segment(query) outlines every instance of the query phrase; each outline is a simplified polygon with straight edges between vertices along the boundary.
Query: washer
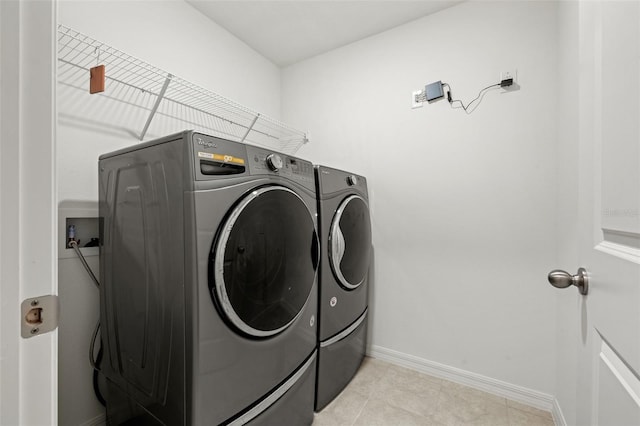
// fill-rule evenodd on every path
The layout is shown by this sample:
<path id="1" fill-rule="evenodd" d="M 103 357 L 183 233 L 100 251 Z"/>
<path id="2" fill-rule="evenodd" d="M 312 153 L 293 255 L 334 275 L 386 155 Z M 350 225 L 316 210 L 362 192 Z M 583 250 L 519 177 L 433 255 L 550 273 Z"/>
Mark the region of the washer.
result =
<path id="1" fill-rule="evenodd" d="M 216 425 L 221 424 L 308 424 L 312 423 L 315 386 L 317 327 L 317 271 L 319 259 L 313 165 L 305 160 L 189 131 L 100 156 L 99 167 L 101 238 L 100 262 L 102 339 L 105 355 L 101 367 L 107 381 L 107 419 L 110 424 Z"/>
<path id="2" fill-rule="evenodd" d="M 321 256 L 319 301 L 318 362 L 315 408 L 318 412 L 327 405 L 352 379 L 364 358 L 367 332 L 368 277 L 371 255 L 371 228 L 368 201 L 367 181 L 363 176 L 323 166 L 316 166 L 315 170 L 318 199 L 319 227 L 321 246 Z"/>

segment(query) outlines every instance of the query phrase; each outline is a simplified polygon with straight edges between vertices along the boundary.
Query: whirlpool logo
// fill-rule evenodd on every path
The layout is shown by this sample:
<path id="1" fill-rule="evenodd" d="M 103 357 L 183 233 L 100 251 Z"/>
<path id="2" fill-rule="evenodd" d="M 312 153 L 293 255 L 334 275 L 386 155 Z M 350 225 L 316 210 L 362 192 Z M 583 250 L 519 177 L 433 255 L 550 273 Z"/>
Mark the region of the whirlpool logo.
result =
<path id="1" fill-rule="evenodd" d="M 203 140 L 203 139 L 198 137 L 196 140 L 197 144 L 201 145 L 205 147 L 212 148 L 216 148 L 218 147 L 217 144 Z"/>

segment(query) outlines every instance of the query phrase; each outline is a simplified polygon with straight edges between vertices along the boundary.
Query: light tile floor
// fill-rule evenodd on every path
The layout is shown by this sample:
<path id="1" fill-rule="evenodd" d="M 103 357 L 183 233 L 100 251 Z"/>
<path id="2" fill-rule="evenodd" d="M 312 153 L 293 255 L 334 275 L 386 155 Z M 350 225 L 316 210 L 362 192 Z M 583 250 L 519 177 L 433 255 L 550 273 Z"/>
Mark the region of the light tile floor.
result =
<path id="1" fill-rule="evenodd" d="M 445 426 L 471 425 L 494 426 L 554 426 L 550 413 L 471 388 L 367 357 L 352 381 L 340 395 L 319 413 L 315 414 L 313 426 L 403 426 L 422 425 Z"/>

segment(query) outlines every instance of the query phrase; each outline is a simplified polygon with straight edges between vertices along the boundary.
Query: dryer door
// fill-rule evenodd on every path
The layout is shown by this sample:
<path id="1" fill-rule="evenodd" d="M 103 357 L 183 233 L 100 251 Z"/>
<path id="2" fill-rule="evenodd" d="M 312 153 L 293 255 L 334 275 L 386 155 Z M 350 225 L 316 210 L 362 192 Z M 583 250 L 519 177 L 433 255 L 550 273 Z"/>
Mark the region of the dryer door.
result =
<path id="1" fill-rule="evenodd" d="M 293 191 L 281 186 L 260 187 L 246 195 L 231 211 L 219 231 L 210 256 L 210 266 L 209 283 L 212 294 L 224 316 L 240 331 L 254 337 L 267 337 L 278 333 L 288 327 L 302 311 L 314 284 L 318 261 L 318 242 L 314 220 L 304 201 Z"/>
<path id="2" fill-rule="evenodd" d="M 338 282 L 347 289 L 355 289 L 364 282 L 370 264 L 371 229 L 368 205 L 364 199 L 357 195 L 351 195 L 342 202 L 335 213 L 332 223 L 329 238 L 329 248 L 330 264 Z"/>

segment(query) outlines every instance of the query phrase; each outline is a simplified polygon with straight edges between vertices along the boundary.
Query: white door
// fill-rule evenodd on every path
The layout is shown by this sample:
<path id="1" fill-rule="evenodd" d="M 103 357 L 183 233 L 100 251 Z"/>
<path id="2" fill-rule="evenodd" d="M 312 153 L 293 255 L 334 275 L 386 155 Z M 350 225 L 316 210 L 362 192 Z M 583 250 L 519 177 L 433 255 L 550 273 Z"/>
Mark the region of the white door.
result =
<path id="1" fill-rule="evenodd" d="M 579 224 L 580 238 L 578 254 L 581 263 L 589 272 L 589 293 L 581 302 L 581 340 L 576 354 L 578 363 L 576 423 L 580 425 L 627 426 L 640 426 L 640 41 L 640 1 L 615 1 L 580 2 L 579 21 L 580 39 L 579 137 L 580 141 L 579 170 Z"/>
<path id="2" fill-rule="evenodd" d="M 56 215 L 55 154 L 55 120 L 54 95 L 55 87 L 56 1 L 0 1 L 0 303 L 0 425 L 57 425 L 57 331 L 26 338 L 21 337 L 21 317 L 20 304 L 25 299 L 57 293 Z"/>

